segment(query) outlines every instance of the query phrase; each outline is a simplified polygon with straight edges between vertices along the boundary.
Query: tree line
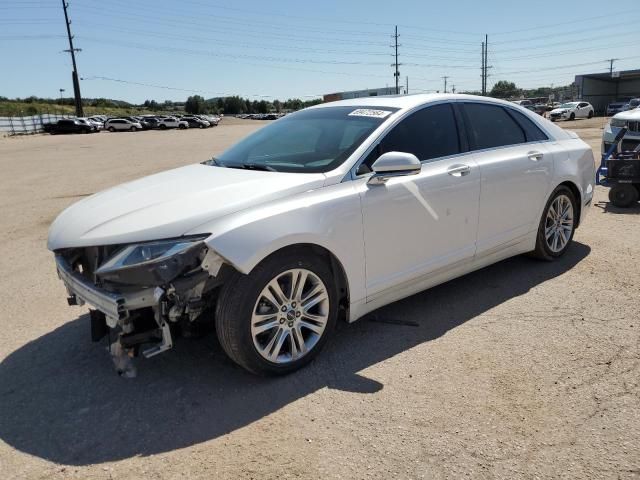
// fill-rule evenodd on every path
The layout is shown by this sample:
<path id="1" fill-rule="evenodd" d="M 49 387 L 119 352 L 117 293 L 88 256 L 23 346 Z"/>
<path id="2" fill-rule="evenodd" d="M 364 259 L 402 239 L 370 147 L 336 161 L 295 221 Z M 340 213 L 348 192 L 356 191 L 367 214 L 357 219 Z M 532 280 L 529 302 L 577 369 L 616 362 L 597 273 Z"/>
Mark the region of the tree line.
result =
<path id="1" fill-rule="evenodd" d="M 283 101 L 277 100 L 272 101 L 260 100 L 252 100 L 238 96 L 222 97 L 218 98 L 206 99 L 199 95 L 195 95 L 187 98 L 184 108 L 187 113 L 196 114 L 208 113 L 221 114 L 229 114 L 233 115 L 240 114 L 264 113 L 288 111 L 294 111 L 314 105 L 322 103 L 322 99 L 317 99 L 305 101 L 296 98 Z"/>

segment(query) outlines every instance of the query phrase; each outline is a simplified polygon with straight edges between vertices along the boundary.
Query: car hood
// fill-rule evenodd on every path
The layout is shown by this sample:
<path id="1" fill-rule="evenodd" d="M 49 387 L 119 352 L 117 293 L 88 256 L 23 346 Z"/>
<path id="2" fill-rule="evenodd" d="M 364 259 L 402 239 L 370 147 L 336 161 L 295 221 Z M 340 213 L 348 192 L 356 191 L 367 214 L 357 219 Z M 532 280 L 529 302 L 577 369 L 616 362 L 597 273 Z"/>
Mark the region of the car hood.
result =
<path id="1" fill-rule="evenodd" d="M 114 187 L 86 198 L 72 205 L 61 213 L 49 228 L 48 249 L 53 250 L 64 248 L 119 244 L 178 237 L 206 222 L 266 202 L 323 186 L 325 179 L 324 174 L 307 174 L 270 172 L 225 168 L 197 164 L 160 173 Z"/>
<path id="2" fill-rule="evenodd" d="M 557 109 L 553 109 L 550 113 L 564 113 L 569 111 L 569 109 L 563 108 L 555 108 Z"/>
<path id="3" fill-rule="evenodd" d="M 611 118 L 618 119 L 628 121 L 640 121 L 640 109 L 636 107 L 636 109 L 622 112 L 615 115 Z"/>

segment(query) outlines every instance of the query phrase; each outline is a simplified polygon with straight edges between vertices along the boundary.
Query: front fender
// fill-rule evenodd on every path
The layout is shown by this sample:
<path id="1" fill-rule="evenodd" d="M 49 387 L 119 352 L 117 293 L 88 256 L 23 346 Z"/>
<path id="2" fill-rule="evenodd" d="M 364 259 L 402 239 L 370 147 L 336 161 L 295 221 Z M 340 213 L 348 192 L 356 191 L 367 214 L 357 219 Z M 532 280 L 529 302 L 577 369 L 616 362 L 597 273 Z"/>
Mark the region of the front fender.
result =
<path id="1" fill-rule="evenodd" d="M 361 206 L 357 186 L 352 182 L 345 182 L 294 195 L 290 197 L 249 208 L 202 225 L 188 234 L 208 232 L 213 234 L 205 241 L 211 248 L 239 271 L 247 274 L 261 261 L 274 252 L 288 246 L 299 244 L 312 244 L 320 246 L 331 252 L 343 266 L 347 278 L 352 303 L 365 298 L 365 256 L 363 242 Z"/>

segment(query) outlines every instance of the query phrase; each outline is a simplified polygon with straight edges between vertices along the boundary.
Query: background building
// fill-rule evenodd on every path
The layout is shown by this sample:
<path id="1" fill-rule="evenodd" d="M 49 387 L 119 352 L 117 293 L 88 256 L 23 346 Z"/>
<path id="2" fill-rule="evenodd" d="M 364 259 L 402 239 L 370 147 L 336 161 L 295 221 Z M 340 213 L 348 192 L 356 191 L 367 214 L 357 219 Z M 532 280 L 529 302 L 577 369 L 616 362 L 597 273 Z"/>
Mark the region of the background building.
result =
<path id="1" fill-rule="evenodd" d="M 395 95 L 395 86 L 391 87 L 385 87 L 381 88 L 352 91 L 340 92 L 327 94 L 323 96 L 324 102 L 328 102 L 341 100 L 375 96 L 391 95 Z M 399 94 L 406 94 L 406 90 L 404 86 L 399 86 Z"/>
<path id="2" fill-rule="evenodd" d="M 575 76 L 575 83 L 578 89 L 578 98 L 591 103 L 594 107 L 597 114 L 603 114 L 606 110 L 607 104 L 617 101 L 621 101 L 630 99 L 640 97 L 640 69 L 608 73 L 583 74 Z"/>

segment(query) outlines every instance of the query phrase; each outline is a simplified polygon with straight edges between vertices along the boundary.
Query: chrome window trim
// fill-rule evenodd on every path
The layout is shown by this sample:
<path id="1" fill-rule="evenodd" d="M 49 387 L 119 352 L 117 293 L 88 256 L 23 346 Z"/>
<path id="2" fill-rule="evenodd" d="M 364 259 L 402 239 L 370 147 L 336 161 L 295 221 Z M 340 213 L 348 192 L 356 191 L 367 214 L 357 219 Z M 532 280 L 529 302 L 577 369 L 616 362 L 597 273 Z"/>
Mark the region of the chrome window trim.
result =
<path id="1" fill-rule="evenodd" d="M 342 180 L 342 182 L 371 177 L 372 172 L 361 175 L 356 174 L 358 168 L 371 152 L 376 145 L 399 123 L 407 117 L 412 114 L 423 109 L 442 104 L 466 103 L 496 106 L 522 113 L 520 110 L 509 105 L 503 105 L 491 102 L 485 102 L 476 100 L 458 99 L 449 99 L 416 106 L 407 110 L 391 121 L 381 133 L 372 141 L 370 145 L 361 156 L 354 164 Z M 551 143 L 557 141 L 542 125 L 527 116 L 548 138 L 545 140 L 538 140 L 482 149 L 471 150 L 452 155 L 425 160 L 421 160 L 421 164 L 432 163 L 438 161 L 447 160 L 452 158 L 463 157 L 469 154 L 481 153 L 526 145 L 531 145 L 543 143 Z M 519 126 L 516 119 L 512 120 Z"/>

